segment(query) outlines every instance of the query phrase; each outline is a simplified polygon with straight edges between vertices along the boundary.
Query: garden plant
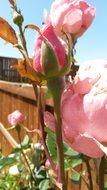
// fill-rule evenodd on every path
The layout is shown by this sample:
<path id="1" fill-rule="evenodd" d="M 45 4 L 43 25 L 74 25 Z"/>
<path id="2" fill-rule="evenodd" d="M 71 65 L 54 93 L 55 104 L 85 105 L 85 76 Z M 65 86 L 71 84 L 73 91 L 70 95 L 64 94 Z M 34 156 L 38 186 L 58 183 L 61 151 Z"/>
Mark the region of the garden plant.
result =
<path id="1" fill-rule="evenodd" d="M 17 0 L 9 0 L 13 22 L 17 27 L 19 34 L 18 36 L 17 33 L 13 28 L 4 18 L 0 17 L 0 37 L 12 45 L 20 51 L 22 58 L 18 60 L 18 64 L 13 66 L 19 73 L 21 77 L 28 78 L 32 86 L 33 86 L 38 107 L 38 113 L 39 129 L 38 127 L 33 131 L 38 134 L 38 142 L 34 143 L 32 139 L 29 136 L 29 130 L 24 126 L 23 121 L 27 118 L 18 109 L 8 115 L 8 120 L 12 128 L 16 129 L 18 137 L 20 143 L 18 144 L 1 123 L 0 127 L 13 147 L 12 152 L 6 156 L 1 153 L 0 158 L 0 190 L 73 190 L 73 187 L 69 186 L 70 181 L 75 184 L 79 184 L 79 190 L 83 181 L 85 185 L 85 190 L 102 190 L 106 189 L 106 180 L 105 176 L 106 172 L 107 136 L 107 60 L 100 60 L 86 61 L 80 65 L 78 70 L 76 73 L 76 67 L 78 60 L 75 59 L 75 50 L 75 46 L 79 39 L 88 29 L 91 25 L 95 17 L 96 11 L 94 7 L 84 0 L 54 0 L 51 6 L 50 12 L 45 11 L 44 16 L 43 24 L 41 28 L 34 24 L 30 24 L 24 25 L 24 18 L 21 11 L 17 5 Z M 34 30 L 37 34 L 33 57 L 29 57 L 27 45 L 27 40 L 25 37 L 25 33 L 27 29 Z M 45 111 L 45 105 L 43 104 L 42 87 L 46 88 L 46 98 L 52 99 L 52 112 Z M 27 133 L 22 141 L 21 137 L 21 128 L 24 128 Z"/>

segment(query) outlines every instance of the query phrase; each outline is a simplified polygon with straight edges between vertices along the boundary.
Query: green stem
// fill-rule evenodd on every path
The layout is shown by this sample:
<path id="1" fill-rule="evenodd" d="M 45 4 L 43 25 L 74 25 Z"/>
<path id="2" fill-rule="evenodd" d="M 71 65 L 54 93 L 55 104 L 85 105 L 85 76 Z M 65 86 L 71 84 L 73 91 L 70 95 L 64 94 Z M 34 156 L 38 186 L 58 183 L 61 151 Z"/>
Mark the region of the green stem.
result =
<path id="1" fill-rule="evenodd" d="M 66 190 L 65 176 L 64 167 L 64 159 L 63 146 L 62 129 L 62 123 L 61 116 L 60 105 L 62 89 L 62 82 L 60 78 L 56 78 L 49 80 L 47 84 L 49 89 L 51 92 L 53 97 L 54 107 L 55 123 L 56 140 L 57 146 L 57 153 L 59 164 L 59 183 L 63 184 L 62 185 L 62 190 Z"/>
<path id="2" fill-rule="evenodd" d="M 20 24 L 19 26 L 20 38 L 22 45 L 27 55 L 28 55 L 28 53 L 26 45 L 26 41 L 23 33 L 22 26 Z"/>
<path id="3" fill-rule="evenodd" d="M 42 100 L 42 99 L 41 86 L 38 90 L 38 117 L 39 117 L 38 121 L 41 121 L 37 123 L 40 123 L 40 126 L 39 126 L 41 130 L 42 138 L 42 142 L 46 156 L 50 163 L 53 170 L 55 170 L 55 165 L 52 159 L 51 158 L 51 157 L 46 144 L 46 133 L 44 129 L 45 129 L 44 119 L 43 108 L 41 100 Z"/>
<path id="4" fill-rule="evenodd" d="M 35 178 L 32 170 L 30 166 L 30 164 L 26 155 L 23 149 L 22 143 L 21 140 L 20 131 L 17 130 L 18 136 L 19 141 L 21 149 L 22 149 L 22 153 L 23 157 L 24 158 L 30 173 L 33 180 L 35 181 Z M 33 187 L 32 183 L 34 182 L 31 180 L 31 186 Z"/>
<path id="5" fill-rule="evenodd" d="M 99 190 L 104 190 L 104 178 L 105 164 L 105 157 L 103 156 L 101 160 L 101 161 L 99 169 Z"/>

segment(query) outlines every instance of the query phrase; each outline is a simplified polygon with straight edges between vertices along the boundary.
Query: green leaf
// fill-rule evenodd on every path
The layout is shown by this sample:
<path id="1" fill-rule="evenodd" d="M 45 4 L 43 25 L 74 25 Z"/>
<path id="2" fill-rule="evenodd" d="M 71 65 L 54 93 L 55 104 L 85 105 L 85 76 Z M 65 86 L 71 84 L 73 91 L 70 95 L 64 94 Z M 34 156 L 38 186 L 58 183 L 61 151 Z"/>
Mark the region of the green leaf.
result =
<path id="1" fill-rule="evenodd" d="M 82 159 L 72 159 L 71 165 L 72 167 L 73 168 L 81 164 L 82 164 Z"/>
<path id="2" fill-rule="evenodd" d="M 63 143 L 64 156 L 65 168 L 67 170 L 72 167 L 74 168 L 76 166 L 81 164 L 82 163 L 81 154 L 79 154 L 79 153 L 75 151 L 71 148 L 65 143 Z M 57 162 L 57 151 L 56 140 L 56 136 L 55 134 L 51 129 L 47 128 L 45 130 L 47 133 L 47 137 L 46 142 L 51 156 L 54 161 Z"/>
<path id="3" fill-rule="evenodd" d="M 47 128 L 45 129 L 47 133 L 47 137 L 46 141 L 49 151 L 50 155 L 55 162 L 57 162 L 57 154 L 56 141 L 56 135 L 55 134 L 51 129 Z"/>
<path id="4" fill-rule="evenodd" d="M 0 161 L 0 168 L 2 168 L 6 166 L 9 166 L 15 163 L 16 162 L 16 158 L 14 157 L 3 157 L 5 158 L 1 158 Z"/>
<path id="5" fill-rule="evenodd" d="M 16 148 L 12 151 L 14 154 L 20 155 L 22 152 L 22 148 L 20 147 Z"/>
<path id="6" fill-rule="evenodd" d="M 79 165 L 82 164 L 82 159 L 75 159 L 71 157 L 67 157 L 69 156 L 65 157 L 64 162 L 65 166 L 65 170 L 69 170 L 70 168 L 74 168 Z"/>
<path id="7" fill-rule="evenodd" d="M 72 171 L 69 175 L 69 178 L 74 182 L 72 183 L 79 184 L 81 180 L 81 174 L 76 171 Z"/>
<path id="8" fill-rule="evenodd" d="M 39 189 L 42 190 L 48 190 L 50 188 L 49 183 L 49 179 L 44 179 L 46 180 L 42 180 L 39 185 Z"/>
<path id="9" fill-rule="evenodd" d="M 75 158 L 80 158 L 81 156 L 81 154 L 74 150 L 70 147 L 68 147 L 70 146 L 65 143 L 64 144 L 64 154 L 65 156 L 69 156 Z"/>

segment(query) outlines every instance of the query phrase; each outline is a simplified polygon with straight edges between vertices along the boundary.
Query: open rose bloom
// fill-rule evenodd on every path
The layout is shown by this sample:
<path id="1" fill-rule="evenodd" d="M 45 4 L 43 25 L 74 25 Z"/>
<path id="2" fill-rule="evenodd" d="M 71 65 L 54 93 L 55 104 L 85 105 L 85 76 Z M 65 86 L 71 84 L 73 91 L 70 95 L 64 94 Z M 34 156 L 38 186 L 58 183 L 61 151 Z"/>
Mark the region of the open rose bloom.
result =
<path id="1" fill-rule="evenodd" d="M 47 23 L 51 22 L 53 26 L 55 29 L 56 33 L 60 36 L 62 35 L 62 30 L 68 34 L 73 34 L 77 36 L 78 37 L 80 36 L 88 29 L 92 22 L 95 16 L 95 8 L 93 7 L 84 0 L 55 0 L 52 4 L 51 9 L 49 15 L 46 11 L 45 13 L 45 17 L 46 23 Z"/>
<path id="2" fill-rule="evenodd" d="M 61 103 L 61 107 L 62 127 L 64 140 L 74 149 L 79 152 L 91 157 L 96 158 L 101 157 L 105 154 L 107 154 L 107 98 L 107 60 L 95 60 L 93 61 L 89 61 L 85 63 L 81 64 L 81 65 L 77 74 L 74 80 L 74 82 L 65 89 L 62 95 Z M 54 130 L 54 116 L 47 112 L 45 114 L 45 124 Z"/>

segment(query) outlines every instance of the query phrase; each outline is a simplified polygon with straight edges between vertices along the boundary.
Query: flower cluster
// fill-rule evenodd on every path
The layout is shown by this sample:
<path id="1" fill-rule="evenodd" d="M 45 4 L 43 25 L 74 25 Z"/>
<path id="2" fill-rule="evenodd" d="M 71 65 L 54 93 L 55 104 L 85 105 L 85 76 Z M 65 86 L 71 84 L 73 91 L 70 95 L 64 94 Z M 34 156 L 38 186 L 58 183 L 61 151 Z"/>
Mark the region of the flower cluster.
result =
<path id="1" fill-rule="evenodd" d="M 74 48 L 75 42 L 89 27 L 91 24 L 95 16 L 95 8 L 93 7 L 83 0 L 67 0 L 69 1 L 61 0 L 57 0 L 52 3 L 50 13 L 45 12 L 45 21 L 43 25 L 43 29 L 41 29 L 40 33 L 37 38 L 35 46 L 35 52 L 33 64 L 33 68 L 40 74 L 42 74 L 43 77 L 48 78 L 59 76 L 63 76 L 67 74 L 69 72 L 70 68 L 70 60 L 68 61 L 69 54 L 72 49 Z M 69 43 L 69 48 L 68 46 Z"/>

